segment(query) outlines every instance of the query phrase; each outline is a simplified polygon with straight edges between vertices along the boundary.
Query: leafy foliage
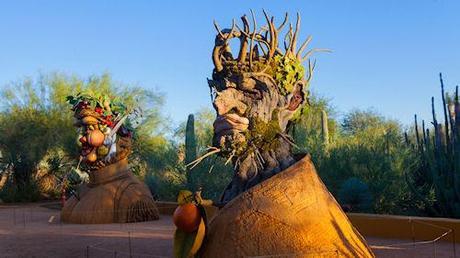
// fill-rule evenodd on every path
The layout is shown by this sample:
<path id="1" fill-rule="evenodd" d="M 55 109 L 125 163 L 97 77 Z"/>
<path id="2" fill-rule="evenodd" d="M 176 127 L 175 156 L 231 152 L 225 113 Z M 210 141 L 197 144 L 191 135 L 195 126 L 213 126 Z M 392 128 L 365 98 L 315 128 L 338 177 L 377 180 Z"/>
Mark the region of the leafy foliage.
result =
<path id="1" fill-rule="evenodd" d="M 345 181 L 351 178 L 356 178 L 368 186 L 370 193 L 373 198 L 372 206 L 369 211 L 380 213 L 415 214 L 422 212 L 426 204 L 417 200 L 410 191 L 405 179 L 405 172 L 413 162 L 413 157 L 409 149 L 405 146 L 401 125 L 395 121 L 386 119 L 375 111 L 354 110 L 344 115 L 342 121 L 336 120 L 334 110 L 326 99 L 319 98 L 314 95 L 310 98 L 310 105 L 297 124 L 292 128 L 291 133 L 299 147 L 298 152 L 310 152 L 321 177 L 329 189 L 335 196 L 339 196 L 339 192 Z M 326 110 L 329 114 L 328 124 L 330 141 L 329 146 L 325 146 L 321 134 L 321 110 Z"/>
<path id="2" fill-rule="evenodd" d="M 294 89 L 295 83 L 303 78 L 305 72 L 301 61 L 296 58 L 289 55 L 276 55 L 274 58 L 274 64 L 271 66 L 274 67 L 273 75 L 275 80 L 280 87 L 281 85 L 281 93 L 286 94 L 291 93 Z"/>
<path id="3" fill-rule="evenodd" d="M 374 110 L 370 109 L 366 110 L 355 109 L 344 116 L 341 126 L 343 130 L 343 132 L 349 134 L 353 135 L 366 130 L 370 128 L 375 128 L 383 126 L 385 122 L 385 118 L 383 117 Z"/>
<path id="4" fill-rule="evenodd" d="M 372 210 L 372 195 L 367 185 L 357 178 L 353 177 L 344 181 L 338 193 L 338 198 L 340 203 L 351 206 L 351 211 L 356 212 L 368 212 Z"/>

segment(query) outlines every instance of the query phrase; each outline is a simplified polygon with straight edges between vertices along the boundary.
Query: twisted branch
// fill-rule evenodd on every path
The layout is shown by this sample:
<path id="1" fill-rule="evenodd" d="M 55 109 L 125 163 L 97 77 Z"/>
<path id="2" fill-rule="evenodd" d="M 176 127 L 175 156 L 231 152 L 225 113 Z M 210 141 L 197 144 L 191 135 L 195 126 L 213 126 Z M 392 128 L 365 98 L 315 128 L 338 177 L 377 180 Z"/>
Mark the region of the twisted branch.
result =
<path id="1" fill-rule="evenodd" d="M 233 20 L 231 29 L 221 29 L 215 20 L 213 25 L 217 31 L 212 57 L 216 72 L 221 72 L 224 68 L 224 63 L 231 63 L 235 61 L 240 65 L 248 65 L 249 71 L 254 72 L 254 66 L 255 58 L 263 62 L 268 66 L 275 55 L 293 56 L 302 62 L 309 59 L 312 54 L 318 52 L 328 52 L 331 50 L 325 49 L 312 49 L 303 54 L 313 38 L 309 35 L 297 50 L 297 41 L 299 37 L 301 20 L 299 12 L 297 13 L 295 26 L 289 24 L 289 29 L 284 36 L 284 51 L 278 47 L 279 35 L 288 22 L 288 13 L 286 13 L 282 22 L 279 26 L 276 26 L 274 17 L 269 15 L 264 9 L 263 12 L 266 24 L 258 29 L 254 12 L 250 9 L 251 17 L 251 23 L 246 15 L 241 16 L 242 27 Z M 237 59 L 235 59 L 226 53 L 230 52 L 227 42 L 233 38 L 238 38 L 240 42 L 240 46 Z M 258 57 L 258 50 L 262 51 L 262 56 Z"/>

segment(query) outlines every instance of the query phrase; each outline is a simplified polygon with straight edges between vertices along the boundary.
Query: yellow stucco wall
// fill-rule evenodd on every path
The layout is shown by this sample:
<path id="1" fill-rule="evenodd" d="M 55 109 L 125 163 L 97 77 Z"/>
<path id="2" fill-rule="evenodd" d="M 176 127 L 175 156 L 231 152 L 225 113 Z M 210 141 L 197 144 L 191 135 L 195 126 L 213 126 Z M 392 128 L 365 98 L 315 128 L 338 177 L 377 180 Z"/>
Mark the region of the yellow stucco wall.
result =
<path id="1" fill-rule="evenodd" d="M 440 240 L 447 241 L 453 241 L 460 242 L 460 231 L 460 220 L 455 219 L 437 218 L 417 217 L 386 215 L 367 214 L 355 213 L 348 213 L 347 215 L 353 224 L 363 235 L 368 236 L 394 238 L 412 239 L 417 240 L 432 240 L 451 230 L 453 231 Z M 157 202 L 160 213 L 166 215 L 172 215 L 178 203 L 173 202 Z M 210 206 L 207 210 L 208 217 L 211 217 L 218 209 Z"/>
<path id="2" fill-rule="evenodd" d="M 354 226 L 364 235 L 369 236 L 395 238 L 399 238 L 421 240 L 432 240 L 451 230 L 453 231 L 441 239 L 447 241 L 453 241 L 455 237 L 456 242 L 460 242 L 460 235 L 455 233 L 460 232 L 460 220 L 454 219 L 439 218 L 417 217 L 386 215 L 347 213 L 348 216 Z"/>

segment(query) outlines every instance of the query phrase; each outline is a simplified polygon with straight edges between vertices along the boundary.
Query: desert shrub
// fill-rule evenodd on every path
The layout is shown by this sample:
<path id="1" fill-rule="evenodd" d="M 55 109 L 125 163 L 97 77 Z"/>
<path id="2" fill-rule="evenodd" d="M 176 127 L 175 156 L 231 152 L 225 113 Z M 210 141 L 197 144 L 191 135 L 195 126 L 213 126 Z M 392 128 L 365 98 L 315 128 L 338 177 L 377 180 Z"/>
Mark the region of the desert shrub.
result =
<path id="1" fill-rule="evenodd" d="M 378 213 L 396 213 L 401 214 L 414 213 L 415 203 L 406 183 L 405 176 L 406 170 L 411 161 L 410 151 L 405 145 L 401 125 L 395 121 L 388 120 L 373 112 L 353 111 L 345 117 L 342 135 L 331 148 L 328 154 L 321 164 L 319 170 L 324 177 L 327 184 L 332 186 L 332 190 L 336 193 L 343 181 L 351 177 L 355 177 L 367 184 L 374 199 L 373 210 Z"/>
<path id="2" fill-rule="evenodd" d="M 154 173 L 149 173 L 146 177 L 144 181 L 149 188 L 154 198 L 154 199 L 164 201 L 177 201 L 177 195 L 180 190 L 185 189 L 185 185 L 186 181 L 184 174 L 177 171 L 171 170 L 167 170 Z"/>
<path id="3" fill-rule="evenodd" d="M 190 185 L 195 190 L 201 189 L 203 197 L 217 201 L 218 201 L 225 188 L 231 180 L 233 173 L 232 163 L 225 165 L 225 160 L 219 157 L 209 158 L 210 159 L 205 160 L 191 171 L 192 175 L 190 178 L 193 180 Z"/>
<path id="4" fill-rule="evenodd" d="M 69 172 L 74 162 L 62 149 L 58 148 L 54 148 L 49 150 L 42 160 L 38 163 L 37 168 L 34 174 L 34 181 L 36 182 L 40 195 L 41 199 L 56 199 L 60 197 L 62 188 L 63 187 L 62 182 Z"/>
<path id="5" fill-rule="evenodd" d="M 39 187 L 38 187 L 36 182 L 32 181 L 31 181 L 26 188 L 20 188 L 18 185 L 11 183 L 6 184 L 0 191 L 0 199 L 4 202 L 34 202 L 40 200 L 40 196 Z"/>
<path id="6" fill-rule="evenodd" d="M 165 140 L 161 140 L 161 146 L 156 145 L 151 142 L 151 145 L 143 144 L 147 148 L 143 150 L 142 155 L 146 157 L 146 161 L 144 182 L 146 183 L 155 199 L 165 201 L 175 201 L 177 197 L 177 193 L 181 190 L 185 188 L 185 174 L 183 171 L 183 166 L 179 165 L 178 148 L 172 143 Z M 154 143 L 156 141 L 152 139 Z"/>
<path id="7" fill-rule="evenodd" d="M 308 107 L 304 109 L 300 116 L 289 129 L 289 131 L 293 138 L 296 144 L 294 148 L 294 152 L 301 153 L 309 153 L 312 157 L 316 164 L 322 160 L 322 156 L 326 153 L 329 146 L 325 143 L 322 134 L 322 112 L 325 111 L 328 116 L 328 133 L 329 143 L 334 142 L 338 136 L 338 124 L 336 118 L 336 112 L 328 99 L 312 94 L 309 98 L 309 102 Z"/>
<path id="8" fill-rule="evenodd" d="M 357 178 L 353 177 L 348 179 L 343 182 L 338 193 L 338 199 L 341 204 L 344 205 L 350 206 L 351 211 L 356 212 L 368 212 L 372 211 L 373 200 L 372 199 L 372 195 L 367 185 L 363 182 Z"/>
<path id="9" fill-rule="evenodd" d="M 318 103 L 313 99 L 312 108 L 307 118 L 309 122 L 301 124 L 296 129 L 296 144 L 311 153 L 314 162 L 322 179 L 333 195 L 339 198 L 339 192 L 345 181 L 351 178 L 355 178 L 367 185 L 373 199 L 371 207 L 368 211 L 379 213 L 414 214 L 420 212 L 420 202 L 415 200 L 407 184 L 405 177 L 408 168 L 413 161 L 413 157 L 404 142 L 403 130 L 401 125 L 396 121 L 387 119 L 374 110 L 354 110 L 344 115 L 340 122 L 333 116 L 329 117 L 329 127 L 334 129 L 332 136 L 326 147 L 320 134 L 321 130 L 320 122 L 321 114 L 321 109 L 330 110 L 330 104 L 323 100 Z"/>
<path id="10" fill-rule="evenodd" d="M 9 165 L 11 169 L 11 175 L 12 181 L 8 182 L 15 186 L 9 186 L 9 194 L 16 193 L 18 196 L 17 201 L 21 201 L 23 197 L 28 194 L 35 193 L 35 191 L 29 191 L 35 184 L 32 177 L 39 163 L 43 158 L 53 142 L 55 134 L 50 128 L 48 112 L 37 110 L 30 108 L 24 109 L 15 109 L 7 113 L 0 114 L 0 146 L 3 158 L 2 162 Z M 4 198 L 5 201 L 10 198 Z"/>

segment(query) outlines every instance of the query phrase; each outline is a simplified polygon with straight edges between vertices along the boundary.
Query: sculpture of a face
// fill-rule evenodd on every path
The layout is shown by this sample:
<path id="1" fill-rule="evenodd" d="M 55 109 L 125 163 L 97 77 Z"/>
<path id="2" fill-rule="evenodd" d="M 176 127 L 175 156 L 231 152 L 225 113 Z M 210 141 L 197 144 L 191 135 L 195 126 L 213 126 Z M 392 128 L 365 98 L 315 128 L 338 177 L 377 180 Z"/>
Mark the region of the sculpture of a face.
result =
<path id="1" fill-rule="evenodd" d="M 74 125 L 79 129 L 78 143 L 81 149 L 79 153 L 85 167 L 90 170 L 95 170 L 125 158 L 129 155 L 131 146 L 131 139 L 132 133 L 123 124 L 124 120 L 120 106 L 115 107 L 107 97 L 103 98 L 96 98 L 80 94 L 75 97 L 70 95 L 67 100 L 73 105 L 74 117 L 75 118 Z"/>
<path id="2" fill-rule="evenodd" d="M 306 101 L 306 91 L 314 66 L 309 66 L 306 76 L 302 61 L 306 59 L 312 51 L 302 56 L 303 51 L 310 40 L 310 37 L 297 51 L 296 42 L 299 26 L 299 16 L 294 32 L 292 26 L 286 36 L 284 53 L 278 48 L 278 34 L 287 20 L 287 15 L 282 25 L 277 28 L 274 23 L 274 17 L 270 18 L 264 12 L 268 26 L 262 28 L 260 32 L 250 31 L 246 16 L 241 17 L 245 28 L 241 29 L 234 23 L 232 29 L 220 30 L 216 24 L 217 33 L 213 55 L 213 59 L 215 67 L 212 80 L 207 80 L 214 94 L 213 104 L 217 112 L 217 117 L 214 123 L 214 146 L 220 149 L 222 154 L 228 156 L 245 156 L 255 149 L 264 150 L 275 148 L 275 138 L 285 134 L 288 124 L 300 110 Z M 229 40 L 233 38 L 240 38 L 240 50 L 237 58 L 233 58 L 229 45 Z M 264 53 L 259 55 L 259 50 Z"/>

